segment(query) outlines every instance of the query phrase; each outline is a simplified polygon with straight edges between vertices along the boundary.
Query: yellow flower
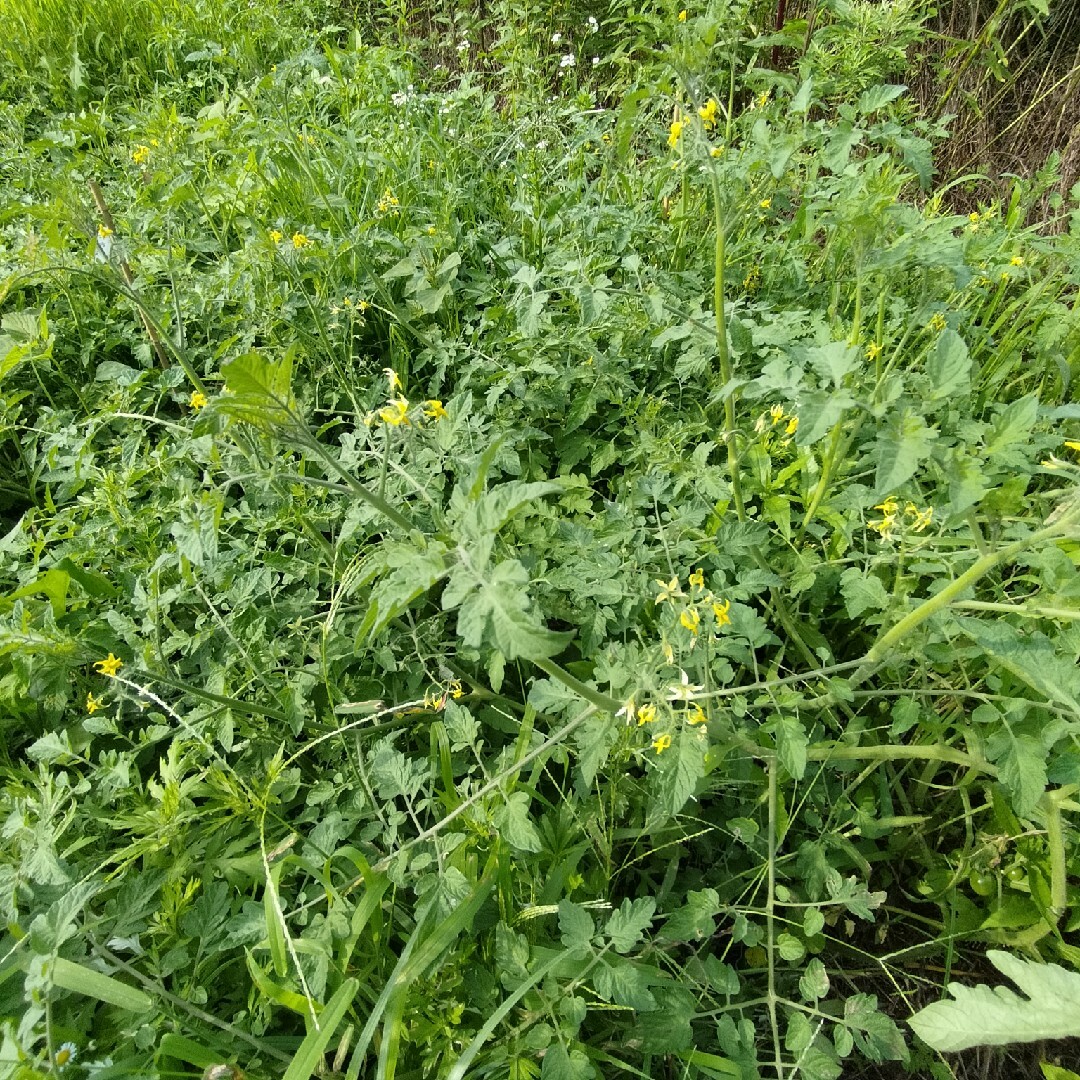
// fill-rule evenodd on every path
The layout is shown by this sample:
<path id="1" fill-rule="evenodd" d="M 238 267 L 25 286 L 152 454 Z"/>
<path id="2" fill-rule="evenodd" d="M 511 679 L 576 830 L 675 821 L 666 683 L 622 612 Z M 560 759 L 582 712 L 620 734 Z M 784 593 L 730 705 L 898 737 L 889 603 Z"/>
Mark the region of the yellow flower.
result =
<path id="1" fill-rule="evenodd" d="M 91 715 L 95 712 L 103 707 L 103 698 L 95 698 L 93 694 L 88 692 L 86 702 L 86 712 Z"/>
<path id="2" fill-rule="evenodd" d="M 759 208 L 764 210 L 765 209 L 771 209 L 771 199 L 767 198 L 759 201 Z"/>
<path id="3" fill-rule="evenodd" d="M 913 503 L 909 502 L 905 507 L 905 515 L 913 519 L 910 525 L 910 530 L 917 533 L 924 531 L 931 522 L 933 513 L 932 506 L 920 511 Z"/>
<path id="4" fill-rule="evenodd" d="M 456 700 L 462 697 L 464 693 L 461 682 L 456 678 L 452 678 L 448 685 L 448 691 L 451 697 Z"/>
<path id="5" fill-rule="evenodd" d="M 976 211 L 972 211 L 968 216 L 970 222 L 974 224 L 978 223 L 980 220 L 980 214 Z"/>
<path id="6" fill-rule="evenodd" d="M 716 146 L 710 149 L 710 157 L 715 158 L 719 158 L 724 152 L 724 146 Z"/>
<path id="7" fill-rule="evenodd" d="M 1080 441 L 1065 441 L 1064 446 L 1069 449 L 1074 451 L 1080 453 Z"/>
<path id="8" fill-rule="evenodd" d="M 273 243 L 277 244 L 281 242 L 283 238 L 283 233 L 277 229 L 271 229 L 268 234 Z"/>
<path id="9" fill-rule="evenodd" d="M 704 580 L 702 568 L 699 568 L 690 574 L 689 581 L 689 585 L 695 589 L 704 589 Z"/>
<path id="10" fill-rule="evenodd" d="M 795 434 L 798 428 L 799 420 L 798 416 L 794 416 L 789 417 L 785 430 L 786 435 L 791 435 Z"/>
<path id="11" fill-rule="evenodd" d="M 305 235 L 299 232 L 294 232 L 291 239 L 294 249 L 299 250 L 311 244 L 311 240 Z"/>
<path id="12" fill-rule="evenodd" d="M 946 324 L 944 317 L 939 311 L 933 315 L 929 322 L 929 327 L 932 331 L 939 332 L 945 328 Z"/>
<path id="13" fill-rule="evenodd" d="M 875 360 L 881 353 L 882 349 L 881 345 L 873 341 L 867 348 L 866 353 L 866 357 L 870 360 Z"/>
<path id="14" fill-rule="evenodd" d="M 682 9 L 679 13 L 678 18 L 679 22 L 686 22 L 688 16 L 688 12 L 686 9 Z"/>
<path id="15" fill-rule="evenodd" d="M 427 228 L 427 234 L 431 236 L 436 235 L 437 231 L 437 227 L 434 225 L 429 225 Z"/>
<path id="16" fill-rule="evenodd" d="M 101 239 L 107 239 L 113 235 L 113 230 L 107 226 L 103 225 L 99 225 L 98 230 L 98 237 Z"/>
<path id="17" fill-rule="evenodd" d="M 424 414 L 427 418 L 437 420 L 448 417 L 448 414 L 441 401 L 434 399 L 429 399 L 425 404 Z"/>
<path id="18" fill-rule="evenodd" d="M 756 101 L 757 108 L 764 108 L 769 102 L 771 95 L 771 91 L 767 90 L 760 94 Z"/>
<path id="19" fill-rule="evenodd" d="M 653 748 L 657 754 L 661 754 L 672 745 L 672 739 L 671 735 L 667 733 L 663 733 L 655 738 L 652 743 Z"/>
<path id="20" fill-rule="evenodd" d="M 382 421 L 391 426 L 408 425 L 407 411 L 410 403 L 405 399 L 400 397 L 391 399 L 386 407 L 382 408 L 378 414 Z"/>
<path id="21" fill-rule="evenodd" d="M 677 576 L 676 576 L 666 583 L 657 578 L 656 583 L 661 588 L 661 592 L 656 599 L 655 603 L 659 604 L 666 601 L 684 597 L 685 595 L 681 590 Z"/>
<path id="22" fill-rule="evenodd" d="M 641 706 L 637 711 L 637 718 L 638 726 L 653 723 L 657 717 L 657 710 L 654 704 L 649 703 Z"/>
<path id="23" fill-rule="evenodd" d="M 189 407 L 196 410 L 203 408 L 208 404 L 208 400 L 201 391 L 196 390 L 192 392 L 189 401 Z"/>
<path id="24" fill-rule="evenodd" d="M 369 302 L 361 299 L 356 302 L 356 309 L 361 313 L 366 312 L 369 308 L 371 306 Z"/>
<path id="25" fill-rule="evenodd" d="M 698 634 L 698 629 L 700 622 L 700 615 L 696 609 L 692 608 L 685 608 L 680 615 L 680 624 L 694 635 Z"/>
<path id="26" fill-rule="evenodd" d="M 668 145 L 672 148 L 676 147 L 682 134 L 685 125 L 683 121 L 679 120 L 673 120 L 670 126 L 670 130 L 668 138 Z"/>
<path id="27" fill-rule="evenodd" d="M 890 495 L 883 503 L 875 506 L 874 509 L 881 510 L 885 515 L 895 516 L 898 509 L 898 502 L 895 496 Z"/>
<path id="28" fill-rule="evenodd" d="M 769 415 L 774 426 L 779 423 L 784 419 L 784 411 L 783 406 L 776 404 L 770 408 Z"/>
<path id="29" fill-rule="evenodd" d="M 713 603 L 712 608 L 713 613 L 717 621 L 718 628 L 730 624 L 731 620 L 729 614 L 731 604 L 729 600 Z"/>
<path id="30" fill-rule="evenodd" d="M 1010 265 L 1016 267 L 1020 267 L 1024 265 L 1024 261 L 1023 257 L 1019 256 L 1015 256 L 1010 259 Z"/>
<path id="31" fill-rule="evenodd" d="M 715 99 L 710 98 L 705 105 L 698 109 L 698 114 L 707 130 L 711 130 L 715 125 L 717 121 L 717 116 L 718 106 Z"/>
<path id="32" fill-rule="evenodd" d="M 388 367 L 383 369 L 383 375 L 387 378 L 389 386 L 389 390 L 391 394 L 396 390 L 402 390 L 402 384 L 398 375 L 394 369 Z"/>
<path id="33" fill-rule="evenodd" d="M 665 639 L 661 645 L 662 654 L 667 664 L 673 664 L 674 660 L 674 653 L 670 644 Z"/>
<path id="34" fill-rule="evenodd" d="M 133 162 L 139 165 L 145 164 L 148 160 L 150 156 L 150 150 L 148 146 L 144 145 L 139 145 L 132 153 Z"/>
<path id="35" fill-rule="evenodd" d="M 123 662 L 110 651 L 107 658 L 96 662 L 93 667 L 101 674 L 111 677 L 116 675 Z"/>
<path id="36" fill-rule="evenodd" d="M 694 701 L 686 717 L 687 723 L 693 726 L 699 725 L 707 722 L 707 716 L 698 704 Z"/>

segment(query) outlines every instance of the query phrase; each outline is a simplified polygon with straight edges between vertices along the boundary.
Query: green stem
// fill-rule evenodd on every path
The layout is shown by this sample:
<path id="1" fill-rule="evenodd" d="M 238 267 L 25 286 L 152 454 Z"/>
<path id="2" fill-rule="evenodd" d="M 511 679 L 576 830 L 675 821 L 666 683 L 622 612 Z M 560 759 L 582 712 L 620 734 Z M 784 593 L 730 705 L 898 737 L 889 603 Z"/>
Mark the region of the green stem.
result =
<path id="1" fill-rule="evenodd" d="M 990 571 L 1027 549 L 1047 540 L 1062 536 L 1072 523 L 1080 506 L 1077 502 L 1053 524 L 1047 526 L 1028 537 L 1015 541 L 996 552 L 982 556 L 966 571 L 938 593 L 923 602 L 882 635 L 865 655 L 863 664 L 854 674 L 849 684 L 852 688 L 866 680 L 894 646 L 907 637 L 921 624 L 946 608 Z"/>
<path id="2" fill-rule="evenodd" d="M 777 773 L 778 763 L 774 754 L 768 762 L 768 850 L 766 906 L 767 976 L 767 1001 L 774 1046 L 775 1066 L 778 1080 L 784 1080 L 784 1071 L 776 1005 L 779 999 L 776 990 L 775 955 L 775 899 L 778 813 L 777 808 L 778 793 L 777 786 Z"/>
<path id="3" fill-rule="evenodd" d="M 546 658 L 530 658 L 533 664 L 577 694 L 601 711 L 613 715 L 623 708 L 623 703 L 590 687 L 575 677 L 554 661 Z"/>
<path id="4" fill-rule="evenodd" d="M 892 745 L 862 746 L 817 744 L 807 749 L 807 760 L 828 762 L 847 761 L 856 762 L 860 761 L 877 762 L 904 760 L 922 760 L 955 764 L 994 776 L 998 774 L 997 767 L 977 756 L 946 746 L 936 745 Z"/>
<path id="5" fill-rule="evenodd" d="M 724 403 L 725 439 L 733 499 L 739 522 L 746 520 L 745 506 L 742 495 L 736 442 L 735 416 L 736 392 L 732 385 L 732 369 L 728 343 L 725 301 L 725 229 L 719 176 L 716 164 L 710 159 L 711 166 L 710 171 L 715 220 L 714 276 L 714 308 L 717 350 L 722 383 L 725 389 Z"/>

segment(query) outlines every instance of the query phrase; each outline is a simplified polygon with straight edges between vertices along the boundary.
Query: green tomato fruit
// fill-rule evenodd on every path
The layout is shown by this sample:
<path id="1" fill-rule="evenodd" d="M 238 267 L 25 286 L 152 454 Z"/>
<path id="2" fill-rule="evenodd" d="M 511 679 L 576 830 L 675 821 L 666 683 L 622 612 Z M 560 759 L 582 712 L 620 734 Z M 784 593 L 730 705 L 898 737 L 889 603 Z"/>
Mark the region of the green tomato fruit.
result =
<path id="1" fill-rule="evenodd" d="M 975 894 L 983 897 L 988 897 L 996 892 L 996 880 L 994 875 L 989 873 L 983 873 L 973 870 L 969 875 L 968 883 L 970 887 Z"/>

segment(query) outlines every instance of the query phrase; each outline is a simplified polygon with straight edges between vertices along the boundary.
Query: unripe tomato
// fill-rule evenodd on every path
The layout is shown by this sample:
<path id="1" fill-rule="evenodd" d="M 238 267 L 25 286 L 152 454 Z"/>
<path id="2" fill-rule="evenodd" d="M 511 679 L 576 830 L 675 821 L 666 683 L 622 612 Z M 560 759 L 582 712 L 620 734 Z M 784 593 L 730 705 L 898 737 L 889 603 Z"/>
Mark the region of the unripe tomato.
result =
<path id="1" fill-rule="evenodd" d="M 968 882 L 970 887 L 975 894 L 984 897 L 988 897 L 996 892 L 996 881 L 994 875 L 989 873 L 984 873 L 972 870 L 969 876 Z"/>

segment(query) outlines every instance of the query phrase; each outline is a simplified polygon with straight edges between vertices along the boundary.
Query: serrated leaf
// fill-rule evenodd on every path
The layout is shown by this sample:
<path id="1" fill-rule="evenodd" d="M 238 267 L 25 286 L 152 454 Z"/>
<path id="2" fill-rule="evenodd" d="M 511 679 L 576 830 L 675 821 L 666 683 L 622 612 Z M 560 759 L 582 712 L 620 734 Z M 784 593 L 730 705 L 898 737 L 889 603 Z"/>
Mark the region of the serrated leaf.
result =
<path id="1" fill-rule="evenodd" d="M 992 988 L 982 984 L 972 987 L 951 983 L 947 988 L 954 1000 L 935 1002 L 916 1013 L 908 1022 L 922 1040 L 939 1052 L 956 1052 L 980 1045 L 1004 1045 L 1016 1042 L 1032 1042 L 1080 1035 L 1080 974 L 1068 971 L 1056 964 L 1042 964 L 1018 958 L 999 950 L 989 950 L 986 956 L 997 970 L 1014 983 L 1026 997 L 1022 997 L 1010 988 L 1002 986 Z"/>
<path id="2" fill-rule="evenodd" d="M 806 909 L 803 920 L 803 929 L 807 937 L 813 937 L 820 933 L 824 927 L 825 921 L 824 916 L 819 907 L 811 907 Z"/>
<path id="3" fill-rule="evenodd" d="M 1000 412 L 993 422 L 985 440 L 985 454 L 991 458 L 1010 448 L 1017 443 L 1028 442 L 1038 417 L 1038 398 L 1034 395 L 1029 395 L 1013 402 Z"/>
<path id="4" fill-rule="evenodd" d="M 868 115 L 874 113 L 905 93 L 908 89 L 906 85 L 888 84 L 872 87 L 862 93 L 857 100 L 856 107 L 860 115 Z"/>
<path id="5" fill-rule="evenodd" d="M 264 429 L 287 422 L 294 405 L 291 389 L 292 368 L 295 350 L 290 347 L 279 361 L 270 361 L 257 352 L 245 353 L 221 365 L 227 394 L 217 400 L 218 407 L 238 419 Z"/>
<path id="6" fill-rule="evenodd" d="M 947 327 L 941 333 L 934 349 L 927 362 L 927 370 L 932 386 L 930 400 L 941 400 L 969 387 L 971 362 L 967 345 L 957 332 Z"/>
<path id="7" fill-rule="evenodd" d="M 612 945 L 616 952 L 627 953 L 641 941 L 644 931 L 651 923 L 656 907 L 655 900 L 649 896 L 632 900 L 624 899 L 619 909 L 610 916 L 605 927 L 605 933 L 610 937 Z"/>
<path id="8" fill-rule="evenodd" d="M 873 611 L 883 610 L 888 607 L 891 599 L 889 592 L 878 577 L 857 567 L 850 567 L 841 575 L 840 584 L 841 592 L 849 618 L 856 619 L 868 610 Z"/>
<path id="9" fill-rule="evenodd" d="M 999 780 L 1011 796 L 1014 811 L 1021 816 L 1028 816 L 1035 808 L 1047 786 L 1047 756 L 1040 740 L 1031 735 L 1014 734 L 1006 723 L 986 741 L 986 754 L 990 761 L 997 765 Z"/>
<path id="10" fill-rule="evenodd" d="M 793 935 L 785 932 L 778 935 L 776 939 L 776 946 L 780 956 L 786 961 L 793 962 L 800 960 L 805 954 L 805 947 L 801 941 Z"/>
<path id="11" fill-rule="evenodd" d="M 800 780 L 806 770 L 808 738 L 802 723 L 792 715 L 778 715 L 770 725 L 775 734 L 779 761 L 793 779 Z"/>
<path id="12" fill-rule="evenodd" d="M 789 112 L 793 114 L 805 113 L 810 106 L 813 87 L 813 78 L 808 76 L 800 85 L 789 107 Z"/>
<path id="13" fill-rule="evenodd" d="M 856 403 L 847 390 L 816 390 L 803 394 L 799 410 L 799 425 L 795 438 L 799 446 L 810 446 L 826 436 L 831 429 L 842 417 L 845 410 Z"/>
<path id="14" fill-rule="evenodd" d="M 529 797 L 523 790 L 510 793 L 496 820 L 500 835 L 512 846 L 521 851 L 534 852 L 541 850 L 542 844 L 538 833 L 530 817 L 529 809 L 530 803 Z"/>
<path id="15" fill-rule="evenodd" d="M 603 1000 L 644 1012 L 656 1010 L 656 1001 L 648 987 L 648 980 L 644 973 L 625 961 L 605 961 L 594 969 L 593 984 L 597 993 Z"/>
<path id="16" fill-rule="evenodd" d="M 891 494 L 913 475 L 921 463 L 929 454 L 938 433 L 927 426 L 923 418 L 909 408 L 893 413 L 878 437 L 876 451 L 875 497 Z"/>
<path id="17" fill-rule="evenodd" d="M 660 937 L 669 941 L 700 941 L 710 938 L 716 931 L 715 916 L 721 911 L 721 904 L 716 890 L 709 888 L 699 891 L 689 891 L 685 904 L 670 914 L 660 932 Z"/>
<path id="18" fill-rule="evenodd" d="M 510 660 L 521 658 L 530 659 L 551 657 L 562 650 L 574 636 L 572 632 L 559 633 L 548 630 L 532 612 L 526 588 L 529 580 L 527 570 L 516 560 L 505 560 L 494 568 L 460 603 L 457 627 L 463 642 L 477 648 L 488 638 Z M 459 574 L 453 577 L 443 596 L 443 608 L 449 610 L 457 601 L 464 588 L 456 587 L 466 576 Z"/>
<path id="19" fill-rule="evenodd" d="M 659 776 L 660 805 L 657 809 L 671 815 L 679 813 L 693 793 L 697 783 L 704 775 L 705 769 L 704 761 L 706 746 L 699 730 L 683 728 L 675 734 L 673 745 L 656 759 Z"/>
<path id="20" fill-rule="evenodd" d="M 558 905 L 558 917 L 561 943 L 568 949 L 588 948 L 595 933 L 595 927 L 591 915 L 583 907 L 563 898 Z"/>
<path id="21" fill-rule="evenodd" d="M 834 341 L 822 346 L 816 346 L 809 349 L 807 355 L 808 361 L 823 382 L 831 381 L 834 388 L 839 389 L 845 376 L 857 368 L 860 363 L 860 354 L 857 348 L 844 341 Z M 800 427 L 803 420 L 800 415 Z"/>
<path id="22" fill-rule="evenodd" d="M 560 1041 L 555 1041 L 545 1052 L 541 1073 L 541 1080 L 591 1080 L 595 1073 L 586 1054 L 581 1050 L 575 1047 L 568 1051 Z"/>

